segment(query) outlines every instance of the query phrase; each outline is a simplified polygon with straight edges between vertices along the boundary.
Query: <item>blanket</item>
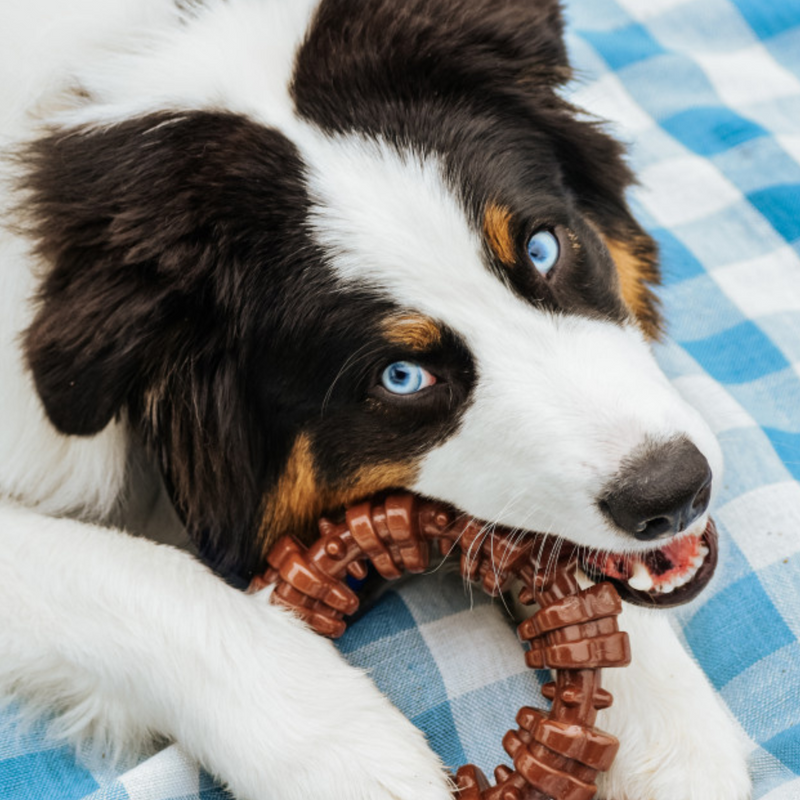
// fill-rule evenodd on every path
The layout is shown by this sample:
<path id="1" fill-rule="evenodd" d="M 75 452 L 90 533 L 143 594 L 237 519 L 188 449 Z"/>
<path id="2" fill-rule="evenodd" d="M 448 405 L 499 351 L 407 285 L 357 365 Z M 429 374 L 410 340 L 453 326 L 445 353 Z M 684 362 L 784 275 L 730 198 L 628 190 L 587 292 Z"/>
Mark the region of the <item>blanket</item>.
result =
<path id="1" fill-rule="evenodd" d="M 756 799 L 789 800 L 800 798 L 800 0 L 568 0 L 568 44 L 577 77 L 566 90 L 576 104 L 609 121 L 612 132 L 629 144 L 630 160 L 641 182 L 630 194 L 635 213 L 660 244 L 664 272 L 663 305 L 669 324 L 668 339 L 657 347 L 658 360 L 678 390 L 702 412 L 721 441 L 728 467 L 715 515 L 723 540 L 718 576 L 696 602 L 670 613 L 674 627 L 749 741 Z M 449 766 L 473 761 L 486 771 L 507 760 L 499 744 L 520 705 L 536 704 L 542 677 L 524 667 L 521 648 L 500 604 L 468 590 L 456 575 L 438 572 L 393 587 L 337 644 L 348 661 L 369 671 L 377 684 L 424 733 Z M 16 732 L 9 709 L 0 720 L 0 796 L 5 800 L 218 800 L 228 796 L 174 745 L 123 770 L 84 768 L 73 753 L 44 739 L 41 728 Z"/>

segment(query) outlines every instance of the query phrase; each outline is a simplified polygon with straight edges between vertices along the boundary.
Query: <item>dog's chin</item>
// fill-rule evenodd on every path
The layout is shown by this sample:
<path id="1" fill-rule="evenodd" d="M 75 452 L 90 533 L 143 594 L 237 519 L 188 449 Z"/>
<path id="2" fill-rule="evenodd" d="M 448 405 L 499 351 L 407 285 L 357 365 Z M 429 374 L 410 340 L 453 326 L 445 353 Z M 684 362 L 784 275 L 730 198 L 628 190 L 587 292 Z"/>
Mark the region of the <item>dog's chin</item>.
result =
<path id="1" fill-rule="evenodd" d="M 678 606 L 691 601 L 701 593 L 713 576 L 718 561 L 718 535 L 714 522 L 709 518 L 705 528 L 695 532 L 690 531 L 671 539 L 661 547 L 634 553 L 618 554 L 601 551 L 581 550 L 580 564 L 587 577 L 595 581 L 611 581 L 623 599 L 644 606 L 663 608 Z"/>

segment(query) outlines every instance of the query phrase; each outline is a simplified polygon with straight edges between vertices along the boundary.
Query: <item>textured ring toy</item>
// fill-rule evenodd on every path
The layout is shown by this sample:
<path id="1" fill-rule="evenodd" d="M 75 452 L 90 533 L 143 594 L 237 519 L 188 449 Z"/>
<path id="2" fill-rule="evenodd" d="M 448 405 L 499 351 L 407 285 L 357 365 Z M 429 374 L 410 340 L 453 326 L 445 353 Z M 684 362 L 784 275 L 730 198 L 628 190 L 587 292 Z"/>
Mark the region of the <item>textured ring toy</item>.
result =
<path id="1" fill-rule="evenodd" d="M 507 590 L 515 579 L 522 580 L 521 603 L 539 605 L 538 611 L 518 627 L 519 637 L 531 645 L 524 658 L 531 668 L 556 670 L 555 681 L 544 685 L 542 692 L 552 703 L 549 712 L 523 706 L 516 718 L 519 729 L 508 731 L 502 743 L 514 767 L 498 766 L 493 787 L 474 765 L 461 766 L 455 777 L 457 799 L 466 800 L 589 800 L 596 794 L 595 776 L 610 767 L 620 744 L 615 738 L 594 728 L 597 711 L 612 704 L 612 696 L 601 687 L 600 669 L 630 664 L 628 635 L 618 630 L 617 617 L 621 611 L 620 597 L 611 583 L 600 583 L 582 591 L 577 581 L 574 550 L 554 553 L 551 538 L 535 535 L 521 539 L 497 528 L 489 537 L 482 526 L 437 502 L 421 500 L 410 494 L 399 494 L 349 507 L 341 524 L 324 518 L 319 522 L 320 538 L 308 548 L 292 537 L 282 537 L 273 547 L 268 558 L 269 570 L 251 582 L 251 592 L 274 585 L 270 601 L 288 606 L 318 632 L 335 639 L 347 628 L 344 618 L 358 610 L 359 598 L 346 583 L 347 575 L 363 580 L 369 563 L 386 579 L 398 579 L 404 572 L 419 573 L 429 567 L 431 547 L 437 545 L 442 555 L 459 554 L 462 574 L 493 596 Z M 550 569 L 538 570 L 536 564 L 554 561 Z"/>

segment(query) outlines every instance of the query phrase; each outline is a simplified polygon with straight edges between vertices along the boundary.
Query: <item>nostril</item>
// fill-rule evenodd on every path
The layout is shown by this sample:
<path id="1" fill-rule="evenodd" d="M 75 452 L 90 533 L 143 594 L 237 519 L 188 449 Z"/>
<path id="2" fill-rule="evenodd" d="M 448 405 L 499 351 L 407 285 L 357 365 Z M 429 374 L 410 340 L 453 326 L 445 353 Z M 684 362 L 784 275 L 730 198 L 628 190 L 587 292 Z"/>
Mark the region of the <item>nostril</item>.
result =
<path id="1" fill-rule="evenodd" d="M 712 476 L 708 462 L 699 450 L 685 437 L 660 444 L 651 444 L 642 448 L 629 459 L 607 487 L 599 502 L 600 509 L 618 527 L 640 540 L 646 541 L 674 535 L 684 530 L 705 512 L 710 501 Z"/>
<path id="2" fill-rule="evenodd" d="M 660 516 L 642 523 L 639 528 L 634 534 L 639 540 L 650 540 L 673 534 L 673 522 L 669 517 Z"/>
<path id="3" fill-rule="evenodd" d="M 691 508 L 692 518 L 692 522 L 703 514 L 707 509 L 710 502 L 712 483 L 712 479 L 710 471 L 706 482 L 702 487 L 693 500 Z"/>

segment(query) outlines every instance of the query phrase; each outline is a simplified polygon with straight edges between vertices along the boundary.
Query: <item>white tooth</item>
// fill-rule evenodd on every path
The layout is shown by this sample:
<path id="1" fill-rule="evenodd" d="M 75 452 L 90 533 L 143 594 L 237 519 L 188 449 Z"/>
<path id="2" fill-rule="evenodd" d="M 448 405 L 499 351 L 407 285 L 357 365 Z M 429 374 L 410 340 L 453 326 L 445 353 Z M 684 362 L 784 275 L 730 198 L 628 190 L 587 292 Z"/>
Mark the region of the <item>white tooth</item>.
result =
<path id="1" fill-rule="evenodd" d="M 663 594 L 667 594 L 688 583 L 694 578 L 703 564 L 707 555 L 709 554 L 709 550 L 705 545 L 700 544 L 696 555 L 690 562 L 684 574 L 674 577 L 670 580 L 655 587 L 655 592 Z M 639 587 L 633 582 L 639 579 L 639 567 L 645 567 L 640 562 L 636 562 L 633 576 L 628 582 L 634 589 Z M 648 572 L 647 577 L 649 582 L 648 589 L 652 588 L 653 582 Z"/>
<path id="2" fill-rule="evenodd" d="M 644 563 L 640 561 L 635 561 L 634 563 L 632 575 L 627 581 L 632 588 L 639 591 L 649 591 L 654 587 L 654 582 L 650 574 L 648 569 Z"/>

